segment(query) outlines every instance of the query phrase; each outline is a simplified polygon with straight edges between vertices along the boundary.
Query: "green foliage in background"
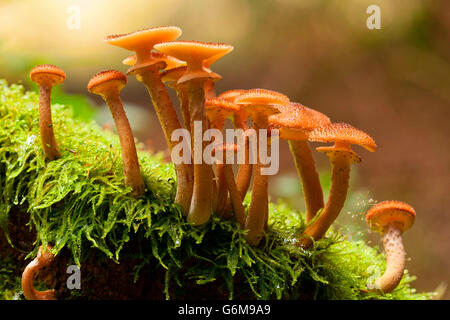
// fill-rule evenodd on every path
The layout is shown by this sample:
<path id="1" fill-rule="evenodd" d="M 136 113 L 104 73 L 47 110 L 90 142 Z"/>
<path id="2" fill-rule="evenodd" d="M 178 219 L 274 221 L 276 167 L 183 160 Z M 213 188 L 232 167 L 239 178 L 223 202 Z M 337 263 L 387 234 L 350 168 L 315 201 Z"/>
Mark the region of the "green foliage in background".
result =
<path id="1" fill-rule="evenodd" d="M 146 267 L 165 271 L 164 290 L 167 299 L 175 289 L 181 291 L 187 281 L 193 281 L 199 286 L 213 282 L 222 283 L 231 298 L 238 298 L 241 292 L 250 292 L 256 299 L 296 299 L 305 297 L 319 299 L 427 299 L 433 295 L 426 293 L 417 293 L 408 284 L 414 279 L 406 274 L 399 287 L 390 294 L 368 293 L 363 292 L 371 273 L 367 270 L 374 266 L 384 271 L 385 264 L 384 257 L 375 249 L 368 246 L 362 241 L 347 242 L 338 231 L 330 231 L 327 238 L 316 242 L 313 249 L 305 251 L 295 246 L 295 236 L 305 228 L 303 215 L 290 209 L 285 203 L 270 204 L 270 219 L 267 240 L 258 248 L 250 247 L 243 238 L 244 233 L 235 222 L 214 217 L 204 228 L 195 228 L 188 224 L 173 201 L 175 190 L 174 169 L 172 165 L 162 162 L 161 157 L 140 151 L 139 159 L 147 191 L 143 197 L 136 199 L 129 196 L 130 189 L 124 186 L 119 141 L 111 132 L 101 130 L 97 124 L 74 118 L 71 108 L 63 105 L 53 104 L 53 119 L 56 138 L 60 146 L 62 158 L 47 163 L 40 146 L 38 120 L 38 98 L 35 92 L 25 92 L 21 85 L 8 86 L 4 80 L 0 82 L 0 225 L 6 233 L 12 207 L 20 207 L 21 214 L 29 216 L 29 227 L 37 232 L 34 249 L 28 257 L 36 256 L 38 246 L 52 243 L 55 256 L 64 248 L 69 249 L 76 264 L 82 265 L 87 252 L 97 250 L 109 259 L 120 262 L 122 250 L 129 241 L 135 239 L 141 246 L 136 258 L 135 277 Z M 0 261 L 0 298 L 8 299 L 17 298 L 21 292 L 13 261 Z M 237 289 L 235 279 L 240 279 Z"/>

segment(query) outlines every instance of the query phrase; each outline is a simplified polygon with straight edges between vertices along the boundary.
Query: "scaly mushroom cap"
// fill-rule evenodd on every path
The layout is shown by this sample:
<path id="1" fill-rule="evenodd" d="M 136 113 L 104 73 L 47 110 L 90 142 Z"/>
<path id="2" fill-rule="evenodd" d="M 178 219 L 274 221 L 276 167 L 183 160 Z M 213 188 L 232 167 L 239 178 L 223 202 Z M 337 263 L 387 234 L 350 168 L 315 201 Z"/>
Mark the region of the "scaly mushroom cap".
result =
<path id="1" fill-rule="evenodd" d="M 39 85 L 48 85 L 52 86 L 57 85 L 65 81 L 66 75 L 64 71 L 58 67 L 50 64 L 46 64 L 44 65 L 39 65 L 33 68 L 30 72 L 30 76 L 31 80 Z"/>
<path id="2" fill-rule="evenodd" d="M 235 99 L 235 103 L 244 104 L 258 105 L 281 104 L 285 104 L 289 103 L 289 98 L 285 95 L 275 91 L 265 89 L 261 89 L 257 88 L 258 89 L 250 89 L 240 95 Z"/>
<path id="3" fill-rule="evenodd" d="M 375 205 L 367 212 L 366 217 L 366 221 L 369 226 L 374 230 L 378 232 L 383 232 L 384 228 L 390 225 L 394 225 L 398 228 L 403 232 L 410 228 L 414 222 L 416 214 L 415 210 L 409 205 L 403 202 L 399 201 L 384 201 Z"/>
<path id="4" fill-rule="evenodd" d="M 243 94 L 247 92 L 249 90 L 239 89 L 233 89 L 235 90 L 230 90 L 223 92 L 217 96 L 220 98 L 221 98 L 234 102 L 236 98 Z"/>
<path id="5" fill-rule="evenodd" d="M 152 51 L 151 54 L 152 58 L 155 59 L 163 60 L 166 64 L 165 71 L 170 70 L 176 68 L 181 67 L 186 65 L 186 62 L 180 60 L 157 51 Z M 137 59 L 136 55 L 131 55 L 123 60 L 122 63 L 129 66 L 134 66 L 136 63 Z"/>
<path id="6" fill-rule="evenodd" d="M 180 28 L 173 26 L 165 26 L 161 27 L 157 27 L 145 29 L 125 34 L 107 36 L 105 40 L 108 43 L 122 48 L 128 50 L 136 52 L 136 63 L 128 71 L 128 73 L 132 73 L 138 69 L 152 65 L 159 62 L 163 62 L 164 60 L 160 58 L 156 58 L 152 53 L 153 47 L 158 43 L 170 41 L 174 40 L 180 36 L 182 32 Z"/>
<path id="7" fill-rule="evenodd" d="M 366 133 L 346 123 L 330 123 L 330 124 L 318 127 L 308 133 L 308 140 L 327 143 L 334 142 L 334 146 L 328 147 L 322 147 L 316 148 L 317 151 L 326 153 L 329 157 L 334 155 L 337 152 L 341 152 L 345 153 L 350 157 L 352 162 L 357 163 L 361 162 L 361 157 L 354 152 L 351 148 L 351 144 L 357 144 L 372 152 L 374 152 L 377 147 L 373 138 Z"/>
<path id="8" fill-rule="evenodd" d="M 250 89 L 245 92 L 237 97 L 234 102 L 242 106 L 241 108 L 244 110 L 255 120 L 255 118 L 261 116 L 268 117 L 274 114 L 280 113 L 279 109 L 274 105 L 279 104 L 284 104 L 289 103 L 289 98 L 281 93 L 275 91 L 263 89 Z"/>
<path id="9" fill-rule="evenodd" d="M 170 56 L 172 56 L 183 61 L 186 61 L 188 69 L 185 75 L 184 75 L 177 81 L 180 83 L 197 78 L 204 78 L 221 79 L 220 75 L 213 72 L 203 64 L 206 60 L 211 66 L 211 59 L 213 63 L 218 60 L 217 56 L 221 57 L 232 51 L 233 47 L 227 44 L 219 43 L 209 43 L 194 41 L 175 41 L 173 42 L 166 42 L 155 45 L 155 49 Z"/>
<path id="10" fill-rule="evenodd" d="M 227 117 L 232 114 L 240 111 L 239 105 L 225 99 L 216 97 L 214 98 L 210 98 L 205 101 L 205 108 L 207 116 L 211 122 L 222 127 Z"/>
<path id="11" fill-rule="evenodd" d="M 116 90 L 120 91 L 126 84 L 127 80 L 126 76 L 122 73 L 118 71 L 112 70 L 108 70 L 106 71 L 100 72 L 94 75 L 90 80 L 87 87 L 89 92 L 94 93 L 92 94 L 102 95 L 112 90 Z"/>
<path id="12" fill-rule="evenodd" d="M 291 103 L 283 105 L 275 105 L 281 113 L 270 116 L 268 120 L 269 122 L 269 129 L 280 129 L 280 138 L 287 140 L 307 140 L 308 138 L 307 132 L 317 127 L 329 124 L 330 120 L 327 116 L 322 113 L 310 108 L 304 106 L 299 103 Z"/>

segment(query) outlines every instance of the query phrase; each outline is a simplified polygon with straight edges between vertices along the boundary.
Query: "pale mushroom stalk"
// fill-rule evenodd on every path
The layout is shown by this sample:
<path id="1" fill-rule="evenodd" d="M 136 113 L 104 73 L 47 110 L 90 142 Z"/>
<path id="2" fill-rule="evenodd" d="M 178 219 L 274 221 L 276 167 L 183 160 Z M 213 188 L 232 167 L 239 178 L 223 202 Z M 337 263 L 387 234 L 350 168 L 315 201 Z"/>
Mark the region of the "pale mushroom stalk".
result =
<path id="1" fill-rule="evenodd" d="M 380 290 L 384 293 L 392 292 L 399 284 L 404 274 L 406 253 L 405 252 L 402 239 L 403 232 L 409 229 L 414 222 L 416 214 L 414 209 L 409 205 L 400 201 L 383 201 L 373 206 L 366 215 L 366 221 L 371 228 L 376 231 L 381 233 L 386 257 L 386 269 L 383 275 L 375 281 L 375 289 Z"/>
<path id="2" fill-rule="evenodd" d="M 27 300 L 57 300 L 54 289 L 43 291 L 39 291 L 35 289 L 33 283 L 34 275 L 41 269 L 50 265 L 54 259 L 54 255 L 50 251 L 52 247 L 48 246 L 45 252 L 42 252 L 42 247 L 39 248 L 38 255 L 34 260 L 29 263 L 22 274 L 22 288 L 24 295 Z"/>
<path id="3" fill-rule="evenodd" d="M 306 221 L 307 223 L 313 219 L 318 211 L 324 207 L 323 193 L 320 181 L 319 176 L 311 150 L 307 141 L 289 140 L 289 144 L 290 150 L 294 158 L 295 163 L 299 176 L 300 176 L 305 200 L 306 212 Z"/>
<path id="4" fill-rule="evenodd" d="M 198 150 L 193 146 L 193 156 L 196 160 L 196 153 L 201 152 L 201 158 L 202 160 L 200 164 L 194 164 L 194 183 L 191 203 L 188 217 L 188 221 L 194 225 L 201 225 L 207 222 L 210 217 L 212 209 L 212 202 L 213 190 L 212 169 L 210 165 L 206 164 L 203 160 L 203 151 L 206 146 L 206 142 L 201 141 L 202 148 Z M 191 79 L 188 84 L 189 107 L 190 109 L 191 132 L 194 132 L 194 124 L 196 121 L 200 121 L 202 125 L 202 132 L 205 132 L 207 128 L 206 114 L 204 104 L 205 104 L 204 79 L 205 78 Z"/>
<path id="5" fill-rule="evenodd" d="M 157 115 L 164 133 L 168 146 L 171 151 L 176 142 L 171 141 L 171 135 L 174 130 L 182 128 L 172 103 L 165 87 L 161 80 L 159 73 L 159 68 L 153 67 L 149 67 L 139 71 L 139 79 L 143 82 L 147 89 L 151 98 Z M 193 173 L 192 166 L 188 164 L 183 163 L 175 165 L 177 180 L 177 189 L 175 202 L 181 206 L 183 214 L 186 215 L 189 211 L 193 189 Z"/>
<path id="6" fill-rule="evenodd" d="M 323 210 L 313 223 L 304 230 L 300 243 L 302 247 L 307 248 L 311 246 L 313 242 L 312 239 L 316 240 L 321 239 L 338 216 L 344 205 L 347 196 L 350 174 L 350 166 L 351 162 L 348 154 L 341 152 L 336 152 L 329 155 L 329 156 L 332 167 L 332 182 L 329 197 Z"/>
<path id="7" fill-rule="evenodd" d="M 402 231 L 394 225 L 388 225 L 385 229 L 382 236 L 386 259 L 386 269 L 384 273 L 375 283 L 377 288 L 379 288 L 383 293 L 388 293 L 394 290 L 398 285 L 403 277 L 405 266 L 405 258 L 406 256 L 402 240 Z"/>

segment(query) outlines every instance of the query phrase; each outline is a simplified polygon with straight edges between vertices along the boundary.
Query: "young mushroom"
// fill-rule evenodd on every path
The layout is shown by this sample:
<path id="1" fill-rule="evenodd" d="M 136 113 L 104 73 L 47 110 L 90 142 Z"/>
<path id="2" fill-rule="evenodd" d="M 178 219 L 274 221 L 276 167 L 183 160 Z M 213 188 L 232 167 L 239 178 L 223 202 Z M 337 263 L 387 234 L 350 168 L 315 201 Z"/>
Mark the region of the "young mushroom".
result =
<path id="1" fill-rule="evenodd" d="M 264 228 L 267 224 L 268 218 L 268 176 L 262 174 L 262 170 L 266 165 L 261 162 L 260 155 L 258 151 L 257 160 L 254 169 L 254 177 L 252 189 L 252 196 L 246 220 L 245 227 L 248 231 L 246 235 L 246 239 L 251 245 L 256 246 L 260 242 Z M 239 104 L 249 115 L 253 122 L 253 126 L 257 133 L 257 137 L 258 145 L 260 145 L 259 141 L 260 137 L 259 130 L 267 130 L 268 126 L 268 116 L 279 113 L 279 109 L 272 105 L 289 103 L 289 98 L 282 94 L 274 91 L 262 89 L 252 89 L 236 98 L 235 103 Z"/>
<path id="2" fill-rule="evenodd" d="M 333 147 L 320 147 L 315 150 L 326 153 L 332 166 L 332 183 L 328 199 L 324 208 L 318 217 L 304 231 L 298 244 L 304 248 L 308 248 L 313 244 L 313 240 L 317 241 L 323 237 L 328 229 L 336 219 L 344 205 L 347 194 L 350 176 L 350 163 L 360 163 L 362 158 L 351 149 L 351 144 L 357 144 L 372 152 L 376 150 L 376 145 L 373 139 L 368 134 L 345 123 L 333 123 L 313 129 L 308 135 L 310 141 L 326 142 L 324 143 L 334 142 Z"/>
<path id="3" fill-rule="evenodd" d="M 306 212 L 306 222 L 311 221 L 319 210 L 324 207 L 323 193 L 315 163 L 308 141 L 307 133 L 317 127 L 331 123 L 330 119 L 323 114 L 315 110 L 306 107 L 298 103 L 288 103 L 290 104 L 276 106 L 282 112 L 269 117 L 269 128 L 274 128 L 278 129 L 280 138 L 288 141 L 303 188 L 302 188 L 305 200 Z"/>
<path id="4" fill-rule="evenodd" d="M 227 118 L 240 110 L 239 106 L 227 100 L 220 98 L 210 98 L 205 101 L 205 106 L 206 114 L 210 124 L 211 128 L 216 129 L 222 131 Z M 224 169 L 228 170 L 232 170 L 231 166 L 225 166 L 220 163 L 216 164 L 217 178 L 217 186 L 218 190 L 217 199 L 217 207 L 213 209 L 215 209 L 218 214 L 223 216 L 225 209 L 227 201 L 227 197 L 228 191 L 225 179 L 224 173 Z"/>
<path id="5" fill-rule="evenodd" d="M 211 165 L 204 163 L 203 158 L 203 152 L 206 144 L 201 137 L 195 137 L 194 129 L 196 121 L 201 123 L 201 132 L 205 132 L 207 128 L 207 121 L 205 109 L 205 82 L 209 79 L 220 79 L 219 75 L 204 67 L 204 61 L 218 55 L 223 55 L 230 52 L 234 47 L 226 44 L 208 43 L 193 41 L 175 41 L 156 44 L 155 49 L 161 52 L 187 62 L 187 69 L 184 75 L 178 79 L 177 84 L 186 84 L 189 99 L 190 119 L 191 132 L 194 133 L 193 153 L 194 163 L 194 185 L 192 199 L 188 217 L 188 221 L 196 226 L 205 224 L 209 220 L 212 209 L 213 187 L 213 173 Z"/>
<path id="6" fill-rule="evenodd" d="M 167 56 L 152 51 L 155 45 L 160 42 L 171 41 L 179 37 L 182 32 L 180 28 L 173 26 L 165 26 L 145 29 L 126 34 L 108 36 L 105 40 L 108 43 L 122 48 L 128 50 L 136 52 L 136 60 L 134 64 L 127 72 L 129 74 L 135 74 L 137 79 L 145 85 L 149 93 L 164 134 L 169 149 L 172 150 L 177 143 L 171 139 L 173 131 L 182 128 L 171 100 L 165 87 L 161 80 L 160 71 L 166 67 L 169 63 L 166 59 Z M 184 163 L 175 164 L 177 180 L 177 189 L 175 203 L 179 204 L 184 215 L 188 213 L 191 200 L 192 179 L 193 175 L 192 170 L 192 166 Z"/>
<path id="7" fill-rule="evenodd" d="M 237 188 L 232 168 L 232 164 L 227 163 L 227 159 L 234 156 L 235 153 L 239 151 L 239 146 L 233 143 L 223 143 L 214 148 L 214 155 L 217 161 L 217 164 L 222 166 L 222 175 L 218 178 L 222 178 L 226 194 L 229 190 L 230 195 L 231 203 L 236 221 L 240 224 L 241 228 L 245 228 L 245 210 L 243 205 L 241 196 Z"/>
<path id="8" fill-rule="evenodd" d="M 125 177 L 125 183 L 132 188 L 132 196 L 139 197 L 144 193 L 145 187 L 140 170 L 139 165 L 134 138 L 131 128 L 120 98 L 120 92 L 127 83 L 127 79 L 125 75 L 120 72 L 113 70 L 107 70 L 99 73 L 93 76 L 89 82 L 87 87 L 90 92 L 101 96 L 108 105 L 114 120 L 120 141 L 123 163 L 123 169 Z"/>
<path id="9" fill-rule="evenodd" d="M 50 265 L 54 261 L 54 256 L 51 252 L 52 247 L 48 245 L 44 253 L 41 245 L 38 251 L 37 257 L 27 265 L 25 269 L 22 274 L 22 288 L 24 295 L 27 300 L 57 300 L 54 289 L 43 291 L 39 291 L 34 288 L 33 282 L 35 274 L 41 269 Z"/>
<path id="10" fill-rule="evenodd" d="M 41 137 L 41 140 L 45 155 L 48 160 L 54 160 L 60 157 L 60 151 L 54 134 L 51 111 L 51 95 L 52 87 L 61 83 L 64 82 L 66 76 L 63 70 L 55 66 L 46 64 L 48 65 L 38 65 L 31 70 L 30 75 L 31 80 L 39 85 L 39 125 Z"/>
<path id="11" fill-rule="evenodd" d="M 250 151 L 249 146 L 248 137 L 245 137 L 245 157 L 244 161 L 240 165 L 236 177 L 236 184 L 241 196 L 244 200 L 251 182 L 253 165 L 250 162 L 249 155 Z M 234 113 L 233 122 L 235 127 L 244 131 L 248 130 L 248 115 L 244 110 L 240 109 L 239 111 Z M 234 102 L 236 98 L 247 91 L 242 89 L 235 89 L 226 91 L 218 95 L 218 99 L 219 98 L 225 99 L 229 101 Z"/>
<path id="12" fill-rule="evenodd" d="M 416 214 L 414 209 L 409 205 L 400 201 L 383 201 L 373 206 L 366 214 L 366 221 L 370 228 L 381 233 L 386 257 L 386 269 L 383 275 L 375 281 L 375 287 L 384 293 L 388 293 L 394 290 L 398 285 L 403 277 L 405 266 L 405 252 L 402 240 L 402 233 L 410 228 L 414 222 Z"/>

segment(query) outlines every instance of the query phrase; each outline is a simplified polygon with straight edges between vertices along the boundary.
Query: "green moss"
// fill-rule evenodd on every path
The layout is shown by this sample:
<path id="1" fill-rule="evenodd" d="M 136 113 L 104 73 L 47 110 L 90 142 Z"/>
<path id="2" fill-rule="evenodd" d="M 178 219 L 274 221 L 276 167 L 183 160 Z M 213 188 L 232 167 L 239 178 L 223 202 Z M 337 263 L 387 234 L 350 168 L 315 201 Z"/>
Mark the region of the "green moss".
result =
<path id="1" fill-rule="evenodd" d="M 186 223 L 177 206 L 173 204 L 175 185 L 173 165 L 162 162 L 161 156 L 139 151 L 139 158 L 147 190 L 143 198 L 137 199 L 128 196 L 130 189 L 124 186 L 119 141 L 113 133 L 104 131 L 94 122 L 87 123 L 73 118 L 71 108 L 63 105 L 53 105 L 54 130 L 62 152 L 62 158 L 46 163 L 40 145 L 38 124 L 37 95 L 17 85 L 8 86 L 4 80 L 0 82 L 0 224 L 5 233 L 14 207 L 29 217 L 28 228 L 37 232 L 34 248 L 29 257 L 35 256 L 39 245 L 54 244 L 54 254 L 58 254 L 64 248 L 70 251 L 74 262 L 81 266 L 88 252 L 95 251 L 120 264 L 124 246 L 133 240 L 139 244 L 138 253 L 133 253 L 137 263 L 134 270 L 136 279 L 147 267 L 164 272 L 164 293 L 168 299 L 189 281 L 194 281 L 197 286 L 214 283 L 226 290 L 229 298 L 238 298 L 245 292 L 258 299 L 280 298 L 353 299 L 430 299 L 431 294 L 418 294 L 408 285 L 412 278 L 406 275 L 401 284 L 392 294 L 365 293 L 360 290 L 365 288 L 369 277 L 368 268 L 374 265 L 384 269 L 384 257 L 361 241 L 356 242 L 344 241 L 340 233 L 330 231 L 327 238 L 317 242 L 312 250 L 305 251 L 297 249 L 293 236 L 304 228 L 303 215 L 292 210 L 283 203 L 270 205 L 270 220 L 267 240 L 258 248 L 250 247 L 243 238 L 243 232 L 236 223 L 215 217 L 202 229 L 195 228 Z M 14 263 L 0 260 L 0 294 L 5 298 L 13 297 L 14 288 L 18 292 L 18 281 L 11 273 Z"/>

